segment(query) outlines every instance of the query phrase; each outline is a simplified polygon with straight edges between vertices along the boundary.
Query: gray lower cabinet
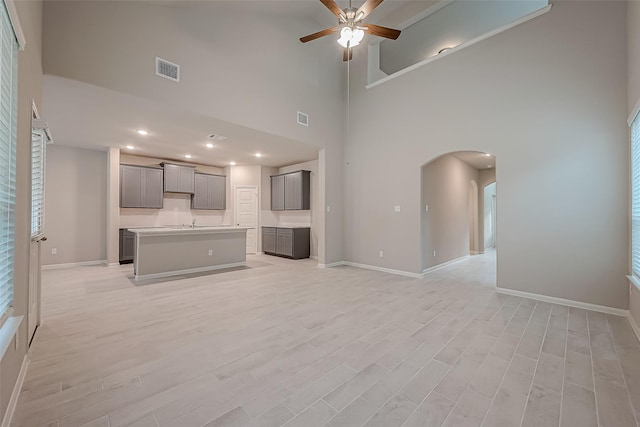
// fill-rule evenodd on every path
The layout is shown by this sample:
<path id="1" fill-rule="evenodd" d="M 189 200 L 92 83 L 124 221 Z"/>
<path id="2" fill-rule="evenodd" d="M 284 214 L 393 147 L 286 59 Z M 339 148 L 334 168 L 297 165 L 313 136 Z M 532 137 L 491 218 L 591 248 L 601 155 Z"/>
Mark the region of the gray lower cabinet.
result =
<path id="1" fill-rule="evenodd" d="M 131 165 L 120 165 L 120 207 L 125 208 L 146 208 L 161 209 L 163 206 L 163 169 Z"/>
<path id="2" fill-rule="evenodd" d="M 195 168 L 191 166 L 186 166 L 167 163 L 162 163 L 164 170 L 164 192 L 187 193 L 193 194 L 195 185 Z"/>
<path id="3" fill-rule="evenodd" d="M 265 227 L 262 227 L 262 249 L 265 254 L 276 255 L 296 259 L 308 258 L 310 255 L 310 228 Z"/>
<path id="4" fill-rule="evenodd" d="M 271 210 L 275 211 L 290 210 L 310 210 L 310 171 L 301 170 L 294 172 L 271 176 Z"/>
<path id="5" fill-rule="evenodd" d="M 262 252 L 269 254 L 276 254 L 276 227 L 262 227 Z"/>
<path id="6" fill-rule="evenodd" d="M 194 183 L 195 182 L 194 192 L 192 200 L 192 209 L 212 210 L 226 210 L 226 176 L 209 174 L 195 173 Z"/>
<path id="7" fill-rule="evenodd" d="M 126 229 L 120 229 L 119 244 L 119 263 L 122 264 L 131 263 L 134 261 L 135 249 L 135 234 L 131 232 Z"/>

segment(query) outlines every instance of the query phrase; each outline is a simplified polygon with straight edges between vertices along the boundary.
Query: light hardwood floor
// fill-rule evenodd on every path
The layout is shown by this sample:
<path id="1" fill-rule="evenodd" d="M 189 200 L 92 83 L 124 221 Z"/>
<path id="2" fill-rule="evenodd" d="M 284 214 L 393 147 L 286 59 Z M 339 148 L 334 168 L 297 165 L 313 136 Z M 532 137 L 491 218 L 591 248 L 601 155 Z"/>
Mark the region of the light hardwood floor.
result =
<path id="1" fill-rule="evenodd" d="M 31 362 L 14 417 L 14 426 L 281 426 L 555 426 L 635 426 L 640 418 L 640 347 L 626 319 L 494 293 L 495 258 L 480 255 L 434 272 L 422 280 L 348 267 L 318 270 L 312 260 L 291 261 L 267 256 L 251 257 L 250 268 L 203 276 L 133 284 L 131 267 L 86 267 L 43 271 L 43 323 L 33 345 Z"/>

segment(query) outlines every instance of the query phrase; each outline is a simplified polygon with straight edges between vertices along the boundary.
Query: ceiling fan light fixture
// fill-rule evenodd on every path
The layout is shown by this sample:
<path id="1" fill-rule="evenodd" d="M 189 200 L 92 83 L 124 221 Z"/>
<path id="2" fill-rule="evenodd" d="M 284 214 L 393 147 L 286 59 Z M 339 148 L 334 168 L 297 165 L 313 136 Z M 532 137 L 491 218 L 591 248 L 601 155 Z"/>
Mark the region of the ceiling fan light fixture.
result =
<path id="1" fill-rule="evenodd" d="M 346 26 L 341 30 L 340 37 L 337 41 L 339 45 L 345 48 L 349 47 L 352 48 L 360 44 L 364 36 L 364 30 L 357 28 L 352 30 L 350 27 Z"/>
<path id="2" fill-rule="evenodd" d="M 340 33 L 340 37 L 337 41 L 338 44 L 344 48 L 350 47 L 349 46 L 349 42 L 351 41 L 352 35 L 352 30 L 348 27 L 345 26 L 341 31 Z"/>

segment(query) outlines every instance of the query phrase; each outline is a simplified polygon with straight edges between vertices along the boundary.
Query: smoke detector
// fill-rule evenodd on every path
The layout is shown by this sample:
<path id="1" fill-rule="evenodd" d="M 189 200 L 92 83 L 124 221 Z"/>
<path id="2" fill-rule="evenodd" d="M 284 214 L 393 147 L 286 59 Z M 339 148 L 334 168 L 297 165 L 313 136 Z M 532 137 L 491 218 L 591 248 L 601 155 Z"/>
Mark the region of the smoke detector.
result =
<path id="1" fill-rule="evenodd" d="M 226 139 L 227 139 L 227 137 L 220 135 L 215 134 L 211 134 L 207 137 L 215 141 L 222 141 Z"/>

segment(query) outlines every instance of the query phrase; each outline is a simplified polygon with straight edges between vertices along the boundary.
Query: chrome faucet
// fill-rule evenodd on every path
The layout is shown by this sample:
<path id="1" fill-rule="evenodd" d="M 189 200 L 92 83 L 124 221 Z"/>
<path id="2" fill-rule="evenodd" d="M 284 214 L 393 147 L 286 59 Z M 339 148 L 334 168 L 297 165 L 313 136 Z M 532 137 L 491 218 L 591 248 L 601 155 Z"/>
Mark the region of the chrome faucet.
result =
<path id="1" fill-rule="evenodd" d="M 195 228 L 197 218 L 196 220 L 196 217 L 192 217 L 192 222 L 191 227 L 192 229 Z"/>

